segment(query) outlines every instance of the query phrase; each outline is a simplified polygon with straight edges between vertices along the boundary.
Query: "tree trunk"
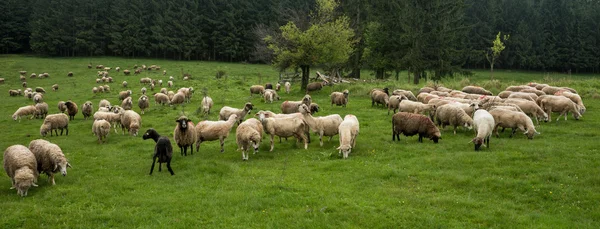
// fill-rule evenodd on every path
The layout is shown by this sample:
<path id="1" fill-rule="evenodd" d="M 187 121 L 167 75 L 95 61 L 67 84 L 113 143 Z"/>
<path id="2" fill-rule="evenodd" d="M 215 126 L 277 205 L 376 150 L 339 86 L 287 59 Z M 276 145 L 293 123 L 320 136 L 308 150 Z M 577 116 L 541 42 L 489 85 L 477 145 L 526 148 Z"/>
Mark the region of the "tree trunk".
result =
<path id="1" fill-rule="evenodd" d="M 301 91 L 305 91 L 307 87 L 309 79 L 310 70 L 310 66 L 306 65 L 302 65 L 301 67 L 300 65 L 302 72 L 302 76 Z"/>
<path id="2" fill-rule="evenodd" d="M 490 73 L 491 78 L 489 79 L 493 80 L 494 79 L 493 75 L 493 71 L 494 65 L 492 64 L 490 65 L 491 75 Z"/>
<path id="3" fill-rule="evenodd" d="M 415 84 L 419 84 L 419 80 L 421 76 L 421 71 L 416 71 L 414 72 L 413 83 Z"/>
<path id="4" fill-rule="evenodd" d="M 376 79 L 382 79 L 384 78 L 385 70 L 383 68 L 379 68 L 377 69 L 376 70 Z"/>

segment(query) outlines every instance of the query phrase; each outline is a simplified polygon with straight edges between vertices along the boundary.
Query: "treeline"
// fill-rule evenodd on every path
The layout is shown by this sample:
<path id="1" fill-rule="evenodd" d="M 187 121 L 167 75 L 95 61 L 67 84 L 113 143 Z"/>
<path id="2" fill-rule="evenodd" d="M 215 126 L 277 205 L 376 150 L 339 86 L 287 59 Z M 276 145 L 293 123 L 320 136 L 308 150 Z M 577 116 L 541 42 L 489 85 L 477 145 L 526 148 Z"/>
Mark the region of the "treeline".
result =
<path id="1" fill-rule="evenodd" d="M 600 72 L 600 0 L 594 0 L 384 0 L 342 0 L 338 12 L 349 17 L 358 40 L 353 55 L 348 62 L 346 71 L 367 68 L 383 71 L 400 70 L 403 66 L 423 66 L 416 71 L 435 69 L 441 74 L 454 71 L 455 66 L 466 68 L 489 68 L 485 53 L 498 31 L 510 36 L 495 68 L 555 71 Z M 247 61 L 268 61 L 269 56 L 262 40 L 264 35 L 276 33 L 279 27 L 288 21 L 307 22 L 315 5 L 314 0 L 2 0 L 0 4 L 0 53 L 33 53 L 51 56 L 102 56 L 145 57 L 192 60 Z"/>

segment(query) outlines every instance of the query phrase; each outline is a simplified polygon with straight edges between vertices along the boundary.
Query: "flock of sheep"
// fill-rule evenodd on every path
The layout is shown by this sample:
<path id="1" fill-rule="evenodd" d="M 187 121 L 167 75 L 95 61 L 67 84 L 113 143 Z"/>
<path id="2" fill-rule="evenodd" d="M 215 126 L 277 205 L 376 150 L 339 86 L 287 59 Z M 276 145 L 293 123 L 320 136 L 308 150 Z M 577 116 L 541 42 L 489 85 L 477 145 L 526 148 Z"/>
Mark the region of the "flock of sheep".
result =
<path id="1" fill-rule="evenodd" d="M 483 145 L 489 146 L 489 138 L 499 127 L 512 129 L 511 137 L 518 130 L 523 131 L 530 140 L 537 133 L 533 120 L 551 121 L 551 112 L 557 112 L 566 119 L 569 112 L 578 120 L 585 111 L 585 106 L 576 91 L 570 88 L 531 83 L 529 85 L 511 86 L 496 96 L 482 87 L 468 86 L 459 91 L 440 86 L 422 88 L 415 97 L 412 91 L 397 89 L 390 94 L 388 88 L 370 90 L 372 106 L 381 104 L 395 113 L 392 117 L 392 140 L 400 140 L 400 133 L 406 136 L 419 135 L 418 142 L 427 137 L 436 143 L 441 139 L 440 127 L 452 126 L 455 135 L 457 127 L 474 128 L 476 133 L 473 139 L 476 151 Z M 257 153 L 264 134 L 270 135 L 270 151 L 274 150 L 274 137 L 286 138 L 295 137 L 307 150 L 311 132 L 317 133 L 321 147 L 324 138 L 339 135 L 338 153 L 346 159 L 356 144 L 356 139 L 359 133 L 359 122 L 357 117 L 350 114 L 343 118 L 338 114 L 323 116 L 313 116 L 319 109 L 319 105 L 313 102 L 309 93 L 322 89 L 328 82 L 309 83 L 306 94 L 301 100 L 281 102 L 281 114 L 266 110 L 257 111 L 254 118 L 245 118 L 255 107 L 250 101 L 239 108 L 225 106 L 221 108 L 217 121 L 205 120 L 195 124 L 185 116 L 178 117 L 174 126 L 173 139 L 183 157 L 193 153 L 194 143 L 198 152 L 202 142 L 220 140 L 220 152 L 224 152 L 224 142 L 235 125 L 237 149 L 242 151 L 242 160 L 248 160 L 251 148 Z M 106 99 L 100 100 L 97 112 L 90 101 L 83 103 L 81 109 L 84 119 L 93 118 L 92 131 L 100 143 L 105 143 L 112 127 L 117 134 L 119 126 L 123 134 L 127 132 L 136 137 L 142 125 L 142 116 L 133 110 L 132 92 L 128 83 L 124 80 L 121 86 L 125 89 L 117 94 L 121 105 L 113 105 Z M 19 108 L 12 117 L 15 121 L 27 116 L 45 118 L 39 130 L 42 137 L 57 135 L 69 132 L 68 124 L 80 110 L 74 101 L 59 101 L 57 114 L 48 114 L 48 105 L 44 101 L 45 90 L 39 87 L 34 89 L 8 91 L 10 96 L 23 95 L 35 104 Z M 46 172 L 54 183 L 52 174 L 60 167 L 65 176 L 67 164 L 66 159 L 49 172 L 41 169 L 40 159 L 32 160 L 37 157 L 36 148 L 15 145 L 5 151 L 4 161 L 5 169 L 11 178 L 20 195 L 26 195 L 28 187 L 35 186 L 39 172 Z M 143 135 L 143 139 L 154 139 L 155 147 L 150 175 L 158 158 L 159 172 L 164 162 L 170 173 L 174 175 L 170 163 L 174 152 L 170 138 L 160 135 L 155 129 L 148 129 Z M 195 90 L 191 87 L 182 87 L 175 92 L 163 87 L 159 92 L 153 94 L 154 104 L 174 106 L 191 102 Z M 291 83 L 280 84 L 254 85 L 250 87 L 250 95 L 259 94 L 267 104 L 280 99 L 279 92 L 282 87 L 289 94 Z M 162 87 L 163 81 L 145 77 L 140 79 L 141 93 L 137 104 L 143 114 L 150 105 L 146 85 L 153 91 L 155 86 Z M 349 101 L 349 90 L 330 94 L 331 104 L 345 107 Z M 115 81 L 108 75 L 111 68 L 98 65 L 98 83 L 111 83 Z M 205 95 L 201 101 L 202 112 L 208 114 L 214 105 L 212 99 Z M 44 146 L 53 150 L 47 150 L 63 156 L 58 146 L 48 142 Z M 109 84 L 92 88 L 93 93 L 110 91 Z M 136 75 L 144 70 L 160 70 L 159 66 L 136 68 Z M 166 87 L 172 88 L 174 79 L 170 77 Z M 124 75 L 129 75 L 129 70 L 123 70 Z M 54 85 L 53 90 L 58 90 L 58 85 Z M 26 72 L 21 72 L 21 80 Z"/>

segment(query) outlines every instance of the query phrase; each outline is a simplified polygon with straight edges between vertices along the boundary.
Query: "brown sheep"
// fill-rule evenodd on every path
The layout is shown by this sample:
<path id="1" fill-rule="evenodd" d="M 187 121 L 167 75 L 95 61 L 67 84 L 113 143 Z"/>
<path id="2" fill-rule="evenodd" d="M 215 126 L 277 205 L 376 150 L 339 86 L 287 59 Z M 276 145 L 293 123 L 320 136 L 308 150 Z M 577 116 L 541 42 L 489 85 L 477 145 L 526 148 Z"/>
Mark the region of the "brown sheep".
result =
<path id="1" fill-rule="evenodd" d="M 321 82 L 317 82 L 309 83 L 306 88 L 306 93 L 308 94 L 309 92 L 321 90 L 325 85 L 328 85 L 328 83 L 327 81 L 323 81 Z"/>
<path id="2" fill-rule="evenodd" d="M 473 86 L 466 86 L 462 89 L 462 93 L 463 92 L 471 94 L 490 95 L 494 95 L 491 92 L 481 87 Z"/>
<path id="3" fill-rule="evenodd" d="M 400 135 L 401 133 L 407 136 L 419 135 L 418 141 L 422 143 L 423 136 L 424 137 L 428 138 L 436 143 L 441 139 L 441 134 L 439 130 L 431 120 L 427 117 L 423 115 L 403 112 L 399 112 L 393 115 L 392 119 L 393 141 L 397 139 L 400 140 Z"/>

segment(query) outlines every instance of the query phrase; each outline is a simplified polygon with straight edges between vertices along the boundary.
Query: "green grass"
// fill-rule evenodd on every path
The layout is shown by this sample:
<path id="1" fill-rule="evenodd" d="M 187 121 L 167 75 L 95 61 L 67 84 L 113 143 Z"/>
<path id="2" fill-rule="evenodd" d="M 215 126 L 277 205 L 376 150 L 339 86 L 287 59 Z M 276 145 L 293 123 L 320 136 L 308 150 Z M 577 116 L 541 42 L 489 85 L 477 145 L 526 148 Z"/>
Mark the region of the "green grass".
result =
<path id="1" fill-rule="evenodd" d="M 445 86 L 459 89 L 467 84 L 487 86 L 496 93 L 506 86 L 534 81 L 573 87 L 582 94 L 587 110 L 582 119 L 544 123 L 536 129 L 542 134 L 529 141 L 522 134 L 508 139 L 508 131 L 491 140 L 491 148 L 476 152 L 469 142 L 474 135 L 472 131 L 459 130 L 454 136 L 450 128 L 443 130 L 439 145 L 429 141 L 419 144 L 416 137 L 402 137 L 400 142 L 391 142 L 391 116 L 382 108 L 372 108 L 367 92 L 374 87 L 406 88 L 414 91 L 430 82 L 413 85 L 406 83 L 406 72 L 400 82 L 369 80 L 330 87 L 313 94 L 313 99 L 323 107 L 319 115 L 336 114 L 355 114 L 360 121 L 361 129 L 356 148 L 346 161 L 337 156 L 338 137 L 320 147 L 314 140 L 306 151 L 292 139 L 276 144 L 273 152 L 268 152 L 268 137 L 264 140 L 258 154 L 250 155 L 250 161 L 242 161 L 240 152 L 236 150 L 234 132 L 225 142 L 225 153 L 221 154 L 218 142 L 205 142 L 193 156 L 182 157 L 176 149 L 172 164 L 176 176 L 170 176 L 167 170 L 148 175 L 154 143 L 137 137 L 111 133 L 106 144 L 99 145 L 91 132 L 92 120 L 83 120 L 80 113 L 70 122 L 70 135 L 45 138 L 60 146 L 73 166 L 66 177 L 56 177 L 56 186 L 50 186 L 44 174 L 26 198 L 21 198 L 10 188 L 10 179 L 3 174 L 0 178 L 1 228 L 138 228 L 401 228 L 599 228 L 600 155 L 598 151 L 600 80 L 595 76 L 496 71 L 496 81 L 490 81 L 488 72 L 477 71 L 469 79 L 459 76 L 441 81 Z M 196 89 L 196 96 L 185 108 L 185 114 L 196 122 L 206 119 L 215 120 L 219 109 L 224 105 L 240 107 L 248 100 L 255 104 L 257 110 L 266 109 L 279 112 L 279 103 L 265 104 L 256 96 L 251 98 L 248 91 L 250 85 L 276 81 L 279 74 L 269 66 L 210 62 L 184 62 L 142 59 L 100 58 L 46 58 L 6 55 L 0 57 L 0 77 L 7 79 L 0 87 L 5 94 L 0 111 L 0 150 L 14 144 L 28 145 L 30 141 L 39 138 L 40 119 L 13 121 L 10 116 L 19 107 L 33 103 L 22 97 L 8 97 L 7 90 L 21 88 L 17 71 L 49 72 L 49 79 L 27 79 L 29 87 L 42 86 L 48 91 L 45 97 L 52 113 L 57 113 L 57 101 L 71 99 L 80 105 L 88 100 L 93 102 L 95 110 L 102 97 L 117 105 L 117 93 L 122 89 L 120 82 L 127 79 L 136 101 L 140 94 L 139 77 L 166 78 L 170 75 L 180 76 L 181 69 L 192 74 L 192 81 L 175 80 L 175 87 L 192 86 Z M 95 86 L 96 70 L 85 67 L 88 63 L 132 69 L 133 64 L 159 65 L 168 72 L 167 77 L 154 72 L 145 72 L 138 76 L 124 76 L 113 71 L 111 75 L 115 80 L 109 93 L 92 95 L 91 88 Z M 175 120 L 183 110 L 152 105 L 143 117 L 141 132 L 151 127 L 163 135 L 172 136 Z M 348 108 L 330 107 L 328 94 L 346 89 L 351 90 Z M 197 114 L 203 87 L 215 101 L 214 111 L 207 118 Z M 303 94 L 296 83 L 291 94 L 280 93 L 283 100 L 299 100 Z M 226 70 L 228 77 L 220 81 L 215 79 L 216 70 Z M 49 87 L 56 82 L 61 86 L 58 92 L 52 92 Z M 76 75 L 71 78 L 65 76 L 70 70 Z"/>

